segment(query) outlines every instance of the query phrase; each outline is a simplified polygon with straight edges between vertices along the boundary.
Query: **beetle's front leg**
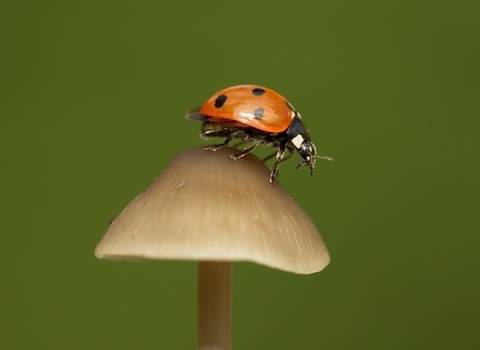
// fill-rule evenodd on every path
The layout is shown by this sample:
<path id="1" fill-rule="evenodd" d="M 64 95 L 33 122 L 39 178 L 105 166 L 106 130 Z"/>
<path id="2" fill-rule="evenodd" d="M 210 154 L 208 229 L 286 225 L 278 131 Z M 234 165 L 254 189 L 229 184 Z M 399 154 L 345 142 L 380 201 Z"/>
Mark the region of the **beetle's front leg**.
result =
<path id="1" fill-rule="evenodd" d="M 283 158 L 286 150 L 285 143 L 281 143 L 278 147 L 278 151 L 276 157 L 276 162 L 274 163 L 270 177 L 270 183 L 273 185 L 275 182 L 278 169 L 279 165 Z"/>

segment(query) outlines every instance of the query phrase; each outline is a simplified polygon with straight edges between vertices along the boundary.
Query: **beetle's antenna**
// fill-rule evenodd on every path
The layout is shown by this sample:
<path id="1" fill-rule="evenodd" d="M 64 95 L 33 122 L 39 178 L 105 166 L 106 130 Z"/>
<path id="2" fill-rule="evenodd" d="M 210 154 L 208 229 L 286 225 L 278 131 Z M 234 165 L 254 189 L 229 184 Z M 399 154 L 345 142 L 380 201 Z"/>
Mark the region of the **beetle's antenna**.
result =
<path id="1" fill-rule="evenodd" d="M 323 159 L 325 159 L 329 161 L 333 161 L 333 158 L 326 156 L 318 156 L 317 154 L 316 158 Z"/>

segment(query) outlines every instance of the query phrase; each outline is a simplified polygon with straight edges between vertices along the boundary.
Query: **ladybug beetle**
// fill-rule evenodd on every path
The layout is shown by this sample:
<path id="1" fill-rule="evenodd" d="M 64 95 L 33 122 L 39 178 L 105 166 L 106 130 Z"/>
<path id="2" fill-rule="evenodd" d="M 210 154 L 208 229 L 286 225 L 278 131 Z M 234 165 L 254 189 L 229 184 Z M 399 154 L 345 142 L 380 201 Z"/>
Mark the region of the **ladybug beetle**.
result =
<path id="1" fill-rule="evenodd" d="M 246 142 L 252 140 L 253 144 L 238 153 L 232 155 L 228 158 L 236 160 L 251 152 L 254 148 L 260 145 L 266 146 L 271 145 L 277 149 L 276 158 L 270 177 L 270 182 L 274 185 L 280 161 L 288 159 L 296 150 L 303 159 L 296 167 L 297 169 L 304 165 L 309 165 L 311 177 L 313 175 L 316 158 L 333 159 L 317 155 L 315 146 L 312 142 L 308 131 L 300 115 L 286 98 L 271 89 L 256 85 L 240 85 L 224 89 L 216 93 L 200 108 L 195 109 L 187 113 L 187 118 L 203 122 L 201 136 L 206 138 L 215 137 L 226 137 L 225 141 L 221 144 L 210 146 L 206 150 L 215 151 L 227 145 L 235 138 Z M 284 159 L 286 149 L 291 153 Z M 273 154 L 264 160 L 276 156 Z"/>

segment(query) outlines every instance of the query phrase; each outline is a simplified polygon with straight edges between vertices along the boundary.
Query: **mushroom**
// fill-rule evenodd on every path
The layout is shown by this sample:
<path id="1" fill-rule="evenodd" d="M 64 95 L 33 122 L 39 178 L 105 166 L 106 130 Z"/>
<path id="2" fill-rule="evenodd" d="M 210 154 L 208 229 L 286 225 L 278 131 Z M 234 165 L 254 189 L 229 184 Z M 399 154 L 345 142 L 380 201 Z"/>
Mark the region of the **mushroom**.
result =
<path id="1" fill-rule="evenodd" d="M 95 254 L 98 258 L 115 259 L 178 259 L 198 261 L 198 282 L 197 349 L 230 349 L 232 261 L 251 261 L 274 268 L 300 274 L 310 274 L 321 270 L 330 262 L 329 254 L 314 224 L 277 181 L 272 187 L 269 181 L 270 170 L 259 159 L 250 154 L 234 162 L 227 157 L 237 150 L 226 147 L 214 152 L 208 152 L 201 147 L 186 150 L 177 155 L 152 184 L 132 201 L 111 224 L 104 236 L 96 247 Z"/>

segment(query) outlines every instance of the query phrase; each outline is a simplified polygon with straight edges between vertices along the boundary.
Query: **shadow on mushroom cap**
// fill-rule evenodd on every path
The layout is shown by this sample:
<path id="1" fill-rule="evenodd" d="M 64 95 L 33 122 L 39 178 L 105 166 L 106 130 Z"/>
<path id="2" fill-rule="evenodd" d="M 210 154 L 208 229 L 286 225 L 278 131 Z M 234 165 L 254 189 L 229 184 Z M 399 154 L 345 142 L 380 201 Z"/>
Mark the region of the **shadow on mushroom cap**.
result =
<path id="1" fill-rule="evenodd" d="M 272 186 L 269 181 L 270 171 L 262 162 L 252 155 L 233 161 L 227 157 L 238 151 L 226 147 L 215 152 L 208 152 L 201 147 L 186 150 L 177 155 L 149 187 L 135 198 L 112 223 L 95 250 L 95 255 L 100 258 L 115 259 L 170 259 L 220 261 L 250 261 L 294 273 L 307 274 L 320 271 L 330 262 L 329 254 L 316 228 L 310 219 L 278 182 Z"/>

